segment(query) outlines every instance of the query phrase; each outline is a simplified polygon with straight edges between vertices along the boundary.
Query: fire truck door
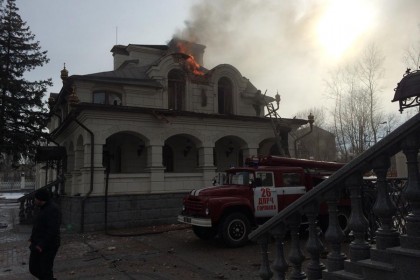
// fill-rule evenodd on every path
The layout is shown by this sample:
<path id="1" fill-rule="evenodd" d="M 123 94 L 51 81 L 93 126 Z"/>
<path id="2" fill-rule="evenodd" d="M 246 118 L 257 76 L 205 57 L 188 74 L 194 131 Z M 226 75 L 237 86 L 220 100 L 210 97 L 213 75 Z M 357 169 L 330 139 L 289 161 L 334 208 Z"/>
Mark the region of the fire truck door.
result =
<path id="1" fill-rule="evenodd" d="M 274 177 L 272 172 L 257 172 L 256 176 L 261 185 L 257 185 L 254 189 L 254 201 L 255 217 L 270 217 L 275 215 L 278 211 L 278 201 L 277 196 L 276 189 L 274 185 Z"/>
<path id="2" fill-rule="evenodd" d="M 283 173 L 282 178 L 283 182 L 282 187 L 277 188 L 278 201 L 279 205 L 279 210 L 283 209 L 301 196 L 306 193 L 306 189 L 302 181 L 302 174 L 298 173 Z"/>

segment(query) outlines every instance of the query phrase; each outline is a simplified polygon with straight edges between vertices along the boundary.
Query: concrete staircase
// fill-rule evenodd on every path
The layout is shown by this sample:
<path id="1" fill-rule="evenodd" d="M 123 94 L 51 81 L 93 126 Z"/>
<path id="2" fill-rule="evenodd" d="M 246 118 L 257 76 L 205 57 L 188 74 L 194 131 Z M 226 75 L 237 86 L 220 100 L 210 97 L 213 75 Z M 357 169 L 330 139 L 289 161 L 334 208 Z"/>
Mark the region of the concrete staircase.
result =
<path id="1" fill-rule="evenodd" d="M 384 250 L 380 250 L 375 247 L 370 248 L 370 259 L 362 260 L 354 262 L 347 260 L 344 263 L 344 269 L 342 270 L 332 272 L 324 271 L 323 274 L 323 279 L 330 280 L 373 280 L 420 279 L 420 251 L 419 247 L 420 243 L 413 242 L 413 240 L 403 235 L 401 238 L 401 246 L 388 248 Z"/>
<path id="2" fill-rule="evenodd" d="M 299 198 L 250 234 L 250 239 L 260 243 L 262 259 L 260 274 L 261 279 L 283 279 L 290 273 L 290 279 L 324 279 L 335 280 L 339 279 L 354 280 L 358 279 L 375 280 L 409 280 L 420 279 L 420 166 L 419 162 L 420 142 L 420 113 L 419 113 L 340 169 L 307 193 Z M 387 176 L 390 166 L 390 157 L 400 151 L 406 156 L 407 174 L 406 182 L 398 187 L 395 193 L 391 193 L 390 180 Z M 352 232 L 353 241 L 348 246 L 348 260 L 343 252 L 345 237 L 339 223 L 339 201 L 343 194 L 349 194 L 351 211 L 348 227 Z M 328 227 L 325 233 L 325 243 L 329 245 L 329 253 L 323 264 L 319 255 L 324 251 L 316 229 L 316 218 L 320 202 L 326 202 L 328 209 Z M 375 219 L 365 216 L 363 201 L 365 185 L 363 175 L 372 170 L 375 175 L 375 193 L 371 211 Z M 300 247 L 299 226 L 304 215 L 308 218 L 309 237 L 304 250 Z M 275 239 L 277 251 L 272 266 L 268 257 L 267 245 L 271 237 Z M 367 239 L 371 230 L 370 226 L 376 225 L 376 218 L 380 227 L 374 228 L 376 245 L 371 244 Z M 304 253 L 308 253 L 309 261 L 307 267 L 303 267 Z M 287 242 L 291 251 L 286 256 L 282 245 Z M 290 231 L 291 240 L 285 240 L 285 231 Z M 397 195 L 403 200 L 393 201 Z"/>

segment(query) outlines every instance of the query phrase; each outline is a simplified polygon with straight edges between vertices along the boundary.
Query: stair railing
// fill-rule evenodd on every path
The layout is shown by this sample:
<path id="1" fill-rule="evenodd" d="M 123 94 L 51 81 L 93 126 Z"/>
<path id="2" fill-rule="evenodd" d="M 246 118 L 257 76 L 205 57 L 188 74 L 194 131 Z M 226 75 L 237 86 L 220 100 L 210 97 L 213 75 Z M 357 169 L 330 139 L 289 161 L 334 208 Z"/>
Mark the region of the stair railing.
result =
<path id="1" fill-rule="evenodd" d="M 41 189 L 47 189 L 50 193 L 50 194 L 53 199 L 57 199 L 62 192 L 64 180 L 63 177 L 59 177 L 54 181 L 48 184 L 41 188 L 35 190 L 21 197 L 17 200 L 20 204 L 19 211 L 19 222 L 22 224 L 28 224 L 32 223 L 34 218 L 36 209 L 34 203 L 35 193 Z"/>
<path id="2" fill-rule="evenodd" d="M 406 242 L 408 246 L 420 246 L 417 242 L 420 238 L 420 193 L 419 168 L 417 160 L 420 143 L 420 113 L 412 118 L 382 139 L 376 144 L 347 164 L 317 186 L 291 204 L 251 233 L 248 237 L 261 245 L 262 262 L 260 272 L 261 279 L 271 279 L 274 274 L 275 279 L 285 279 L 286 273 L 290 279 L 322 279 L 325 273 L 343 270 L 345 260 L 349 258 L 348 262 L 355 262 L 370 258 L 371 245 L 366 240 L 369 224 L 365 216 L 362 202 L 363 174 L 371 170 L 375 172 L 377 179 L 377 193 L 373 208 L 374 215 L 378 217 L 380 226 L 376 232 L 376 250 L 382 250 L 401 245 Z M 387 182 L 386 175 L 390 165 L 390 157 L 402 150 L 406 154 L 407 160 L 408 179 L 406 187 L 403 191 L 403 197 L 410 205 L 412 210 L 406 218 L 407 231 L 403 238 L 396 228 L 392 218 L 399 213 L 390 194 L 390 186 Z M 345 236 L 338 220 L 340 198 L 344 192 L 350 193 L 351 209 L 349 227 L 353 235 L 353 239 L 349 245 L 348 258 L 342 251 L 342 246 Z M 325 233 L 325 241 L 330 246 L 325 265 L 320 262 L 320 255 L 325 251 L 319 236 L 316 221 L 319 205 L 324 202 L 328 205 L 329 221 L 328 229 Z M 298 226 L 303 215 L 307 217 L 309 225 L 309 237 L 304 250 L 309 253 L 310 260 L 306 266 L 306 273 L 302 268 L 304 258 L 300 247 Z M 274 262 L 270 265 L 268 255 L 268 244 L 270 236 L 274 237 L 277 250 Z M 290 232 L 289 254 L 286 259 L 284 253 L 284 246 L 286 231 Z M 293 268 L 288 272 L 289 265 Z"/>

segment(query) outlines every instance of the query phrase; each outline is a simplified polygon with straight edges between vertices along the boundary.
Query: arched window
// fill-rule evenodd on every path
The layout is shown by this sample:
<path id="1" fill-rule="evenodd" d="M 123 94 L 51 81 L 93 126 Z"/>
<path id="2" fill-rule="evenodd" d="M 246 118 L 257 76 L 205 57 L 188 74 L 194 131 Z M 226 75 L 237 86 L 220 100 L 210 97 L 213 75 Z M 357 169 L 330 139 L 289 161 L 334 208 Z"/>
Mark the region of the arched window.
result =
<path id="1" fill-rule="evenodd" d="M 93 100 L 92 102 L 96 104 L 115 105 L 121 105 L 122 103 L 122 99 L 120 94 L 115 92 L 109 91 L 98 90 L 93 92 Z"/>
<path id="2" fill-rule="evenodd" d="M 169 72 L 168 77 L 168 109 L 179 110 L 179 111 L 184 110 L 185 94 L 185 77 L 184 73 L 180 70 L 174 69 Z"/>
<path id="3" fill-rule="evenodd" d="M 232 112 L 233 102 L 233 89 L 231 80 L 225 77 L 223 77 L 219 80 L 218 85 L 218 113 L 221 114 L 231 114 Z"/>

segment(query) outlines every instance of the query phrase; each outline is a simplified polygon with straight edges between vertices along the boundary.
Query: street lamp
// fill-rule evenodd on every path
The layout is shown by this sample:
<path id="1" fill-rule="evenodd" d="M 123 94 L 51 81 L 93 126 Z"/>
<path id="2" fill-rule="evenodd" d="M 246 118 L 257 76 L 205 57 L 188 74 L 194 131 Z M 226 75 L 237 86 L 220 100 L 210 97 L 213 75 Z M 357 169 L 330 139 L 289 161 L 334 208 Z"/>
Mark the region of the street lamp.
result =
<path id="1" fill-rule="evenodd" d="M 279 106 L 279 104 L 281 99 L 279 93 L 278 95 L 278 91 L 276 95 L 275 94 L 275 99 L 277 106 L 278 108 Z"/>
<path id="2" fill-rule="evenodd" d="M 310 126 L 310 130 L 306 133 L 298 137 L 294 140 L 294 144 L 295 156 L 297 159 L 297 144 L 298 140 L 299 140 L 310 134 L 313 130 L 314 117 L 311 112 L 308 116 L 308 122 Z"/>
<path id="3" fill-rule="evenodd" d="M 385 133 L 382 137 L 379 138 L 381 139 L 385 137 L 385 136 L 389 134 L 390 131 L 389 124 L 386 128 Z M 378 127 L 380 125 L 387 125 L 388 123 L 389 122 L 386 121 L 379 123 Z"/>
<path id="4" fill-rule="evenodd" d="M 416 70 L 411 73 L 411 69 L 408 68 L 404 75 L 403 79 L 397 84 L 397 88 L 395 90 L 395 94 L 392 102 L 399 101 L 400 112 L 402 113 L 404 109 L 412 107 L 419 106 L 420 110 L 420 70 Z"/>

